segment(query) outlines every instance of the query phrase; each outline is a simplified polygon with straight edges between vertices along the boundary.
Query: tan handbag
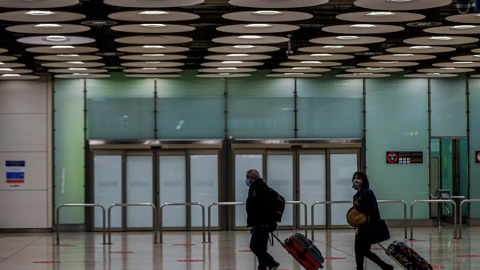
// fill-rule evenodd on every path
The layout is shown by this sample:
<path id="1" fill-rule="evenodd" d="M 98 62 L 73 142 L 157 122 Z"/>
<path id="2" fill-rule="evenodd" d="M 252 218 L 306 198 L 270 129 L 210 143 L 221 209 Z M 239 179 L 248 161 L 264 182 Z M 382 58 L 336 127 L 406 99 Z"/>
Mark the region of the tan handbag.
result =
<path id="1" fill-rule="evenodd" d="M 346 215 L 346 218 L 349 225 L 355 228 L 357 228 L 368 220 L 368 216 L 365 214 L 357 210 L 355 206 L 352 206 L 348 211 Z M 360 200 L 361 196 L 358 200 L 356 201 Z"/>

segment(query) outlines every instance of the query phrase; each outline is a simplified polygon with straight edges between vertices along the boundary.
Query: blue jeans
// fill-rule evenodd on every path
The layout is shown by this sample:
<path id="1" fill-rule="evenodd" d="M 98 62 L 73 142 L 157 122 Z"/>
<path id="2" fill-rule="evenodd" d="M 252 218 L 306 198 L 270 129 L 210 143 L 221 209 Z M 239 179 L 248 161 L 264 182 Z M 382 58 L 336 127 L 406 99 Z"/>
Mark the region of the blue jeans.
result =
<path id="1" fill-rule="evenodd" d="M 258 266 L 258 270 L 265 270 L 269 267 L 274 266 L 275 262 L 273 257 L 267 252 L 268 241 L 269 231 L 265 228 L 258 227 L 254 227 L 251 232 L 252 233 L 250 243 L 250 248 L 253 253 L 257 256 L 259 264 Z"/>

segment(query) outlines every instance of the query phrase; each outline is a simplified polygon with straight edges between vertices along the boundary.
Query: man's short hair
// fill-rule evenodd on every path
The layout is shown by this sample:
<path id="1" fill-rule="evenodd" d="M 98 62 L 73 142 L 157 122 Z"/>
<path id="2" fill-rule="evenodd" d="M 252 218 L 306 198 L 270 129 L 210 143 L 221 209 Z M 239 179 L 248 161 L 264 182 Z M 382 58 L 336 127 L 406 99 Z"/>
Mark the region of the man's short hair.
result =
<path id="1" fill-rule="evenodd" d="M 247 171 L 247 177 L 255 179 L 255 180 L 260 178 L 260 173 L 255 169 L 249 169 L 251 170 Z"/>

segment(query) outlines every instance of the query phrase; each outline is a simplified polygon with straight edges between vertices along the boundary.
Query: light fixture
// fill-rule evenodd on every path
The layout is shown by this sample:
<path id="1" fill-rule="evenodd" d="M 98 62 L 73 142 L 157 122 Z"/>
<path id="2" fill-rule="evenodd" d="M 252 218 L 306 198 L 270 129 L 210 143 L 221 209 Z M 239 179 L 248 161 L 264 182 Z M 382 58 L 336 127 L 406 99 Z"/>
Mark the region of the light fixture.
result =
<path id="1" fill-rule="evenodd" d="M 76 48 L 74 46 L 62 45 L 57 45 L 55 46 L 51 46 L 50 49 L 72 49 Z"/>
<path id="2" fill-rule="evenodd" d="M 0 72 L 9 71 L 13 71 L 13 69 L 9 68 L 0 68 Z"/>
<path id="3" fill-rule="evenodd" d="M 433 40 L 448 41 L 455 39 L 450 37 L 444 36 L 433 36 L 428 39 Z"/>
<path id="4" fill-rule="evenodd" d="M 471 64 L 475 63 L 470 61 L 466 61 L 464 62 L 455 62 L 452 64 L 459 64 L 457 65 L 467 64 Z"/>
<path id="5" fill-rule="evenodd" d="M 368 13 L 365 15 L 370 16 L 393 16 L 397 14 L 390 12 L 374 12 L 376 11 Z"/>
<path id="6" fill-rule="evenodd" d="M 38 16 L 54 15 L 56 13 L 49 11 L 45 11 L 35 10 L 31 10 L 33 11 L 29 11 L 23 14 L 27 15 Z"/>
<path id="7" fill-rule="evenodd" d="M 426 75 L 431 76 L 439 76 L 442 74 L 438 73 L 426 73 Z"/>
<path id="8" fill-rule="evenodd" d="M 345 48 L 345 46 L 339 45 L 325 45 L 327 46 L 323 46 L 322 48 L 329 49 L 340 49 Z"/>
<path id="9" fill-rule="evenodd" d="M 306 64 L 322 64 L 322 62 L 318 61 L 302 61 L 299 63 Z"/>
<path id="10" fill-rule="evenodd" d="M 87 76 L 91 74 L 87 73 L 74 73 L 71 75 L 76 76 Z"/>
<path id="11" fill-rule="evenodd" d="M 79 57 L 79 55 L 77 54 L 59 54 L 56 56 L 63 57 Z"/>
<path id="12" fill-rule="evenodd" d="M 353 24 L 355 25 L 351 25 L 348 27 L 353 28 L 377 28 L 377 26 L 372 24 Z"/>
<path id="13" fill-rule="evenodd" d="M 472 56 L 477 58 L 480 57 L 480 55 L 476 54 L 477 55 L 474 55 Z"/>
<path id="14" fill-rule="evenodd" d="M 142 68 L 144 70 L 156 70 L 159 68 L 144 68 L 146 67 Z"/>
<path id="15" fill-rule="evenodd" d="M 164 24 L 140 24 L 141 27 L 145 27 L 154 28 L 166 27 L 166 25 Z"/>
<path id="16" fill-rule="evenodd" d="M 159 64 L 162 62 L 158 61 L 145 61 L 146 64 Z"/>
<path id="17" fill-rule="evenodd" d="M 363 73 L 354 73 L 354 75 L 373 75 L 373 73 L 370 73 L 367 72 Z"/>
<path id="18" fill-rule="evenodd" d="M 68 70 L 75 71 L 83 71 L 88 69 L 86 68 L 68 68 Z"/>
<path id="19" fill-rule="evenodd" d="M 240 49 L 252 49 L 256 47 L 257 46 L 249 45 L 234 45 L 233 48 Z"/>
<path id="20" fill-rule="evenodd" d="M 446 70 L 454 70 L 457 68 L 451 67 L 442 67 L 439 69 Z"/>
<path id="21" fill-rule="evenodd" d="M 304 73 L 284 73 L 284 75 L 304 75 Z"/>
<path id="22" fill-rule="evenodd" d="M 233 67 L 221 67 L 217 69 L 221 70 L 236 70 L 239 68 Z"/>
<path id="23" fill-rule="evenodd" d="M 63 27 L 59 24 L 38 24 L 33 27 L 37 28 L 61 28 Z"/>
<path id="24" fill-rule="evenodd" d="M 227 57 L 249 57 L 249 55 L 247 54 L 228 54 Z"/>
<path id="25" fill-rule="evenodd" d="M 2 74 L 1 77 L 19 77 L 22 75 L 18 74 Z"/>
<path id="26" fill-rule="evenodd" d="M 171 14 L 165 11 L 144 11 L 137 14 L 142 15 L 166 15 Z"/>
<path id="27" fill-rule="evenodd" d="M 230 73 L 219 73 L 219 75 L 226 76 L 230 75 Z"/>
<path id="28" fill-rule="evenodd" d="M 386 0 L 386 2 L 403 3 L 406 2 L 410 2 L 413 0 Z"/>
<path id="29" fill-rule="evenodd" d="M 262 36 L 254 35 L 243 35 L 236 38 L 241 39 L 263 39 L 263 37 Z"/>
<path id="30" fill-rule="evenodd" d="M 262 15 L 271 16 L 284 14 L 282 12 L 269 10 L 263 10 L 261 11 L 257 11 L 253 12 L 253 14 L 258 15 Z"/>
<path id="31" fill-rule="evenodd" d="M 52 42 L 63 42 L 68 40 L 68 38 L 64 36 L 54 35 L 50 35 L 52 36 L 48 36 L 44 38 L 44 40 Z"/>
<path id="32" fill-rule="evenodd" d="M 378 71 L 383 69 L 383 67 L 368 67 L 365 69 L 373 71 Z"/>
<path id="33" fill-rule="evenodd" d="M 263 28 L 272 27 L 272 25 L 268 24 L 262 24 L 256 23 L 254 24 L 248 24 L 243 27 L 248 28 Z"/>
<path id="34" fill-rule="evenodd" d="M 412 50 L 420 49 L 418 50 L 423 49 L 432 49 L 432 47 L 430 46 L 412 46 L 410 47 L 408 48 L 410 49 L 414 49 Z"/>
<path id="35" fill-rule="evenodd" d="M 146 49 L 163 49 L 166 47 L 159 45 L 143 45 L 142 47 Z"/>
<path id="36" fill-rule="evenodd" d="M 458 26 L 454 26 L 450 27 L 450 29 L 459 30 L 465 30 L 478 28 L 477 26 L 471 25 L 456 25 Z"/>
<path id="37" fill-rule="evenodd" d="M 391 56 L 396 57 L 411 57 L 415 55 L 413 54 L 394 54 Z"/>
<path id="38" fill-rule="evenodd" d="M 292 70 L 304 70 L 311 69 L 311 67 L 293 67 Z"/>
<path id="39" fill-rule="evenodd" d="M 333 55 L 331 54 L 312 54 L 309 56 L 316 57 L 330 57 Z"/>
<path id="40" fill-rule="evenodd" d="M 225 64 L 241 64 L 244 62 L 242 61 L 223 61 L 220 63 Z"/>
<path id="41" fill-rule="evenodd" d="M 163 57 L 166 55 L 164 54 L 142 54 L 143 57 Z"/>
<path id="42" fill-rule="evenodd" d="M 384 64 L 395 64 L 399 62 L 397 61 L 379 61 L 379 63 Z"/>
<path id="43" fill-rule="evenodd" d="M 352 40 L 359 39 L 359 37 L 357 36 L 339 36 L 335 37 L 336 39 L 345 40 Z"/>
<path id="44" fill-rule="evenodd" d="M 69 61 L 66 63 L 71 64 L 73 64 L 78 65 L 76 64 L 81 65 L 82 65 L 85 63 L 81 61 Z"/>

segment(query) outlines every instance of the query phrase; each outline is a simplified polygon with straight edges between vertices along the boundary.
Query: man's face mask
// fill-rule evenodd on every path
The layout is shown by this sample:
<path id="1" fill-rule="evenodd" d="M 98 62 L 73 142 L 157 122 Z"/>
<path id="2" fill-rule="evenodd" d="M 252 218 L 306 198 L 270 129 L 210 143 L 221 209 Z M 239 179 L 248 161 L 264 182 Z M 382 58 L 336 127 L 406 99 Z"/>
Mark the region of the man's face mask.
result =
<path id="1" fill-rule="evenodd" d="M 352 182 L 352 188 L 356 189 L 357 190 L 359 186 L 361 186 L 363 182 L 362 180 L 358 179 L 354 179 Z"/>
<path id="2" fill-rule="evenodd" d="M 246 179 L 245 182 L 248 187 L 252 186 L 251 185 L 251 183 L 249 179 Z"/>

